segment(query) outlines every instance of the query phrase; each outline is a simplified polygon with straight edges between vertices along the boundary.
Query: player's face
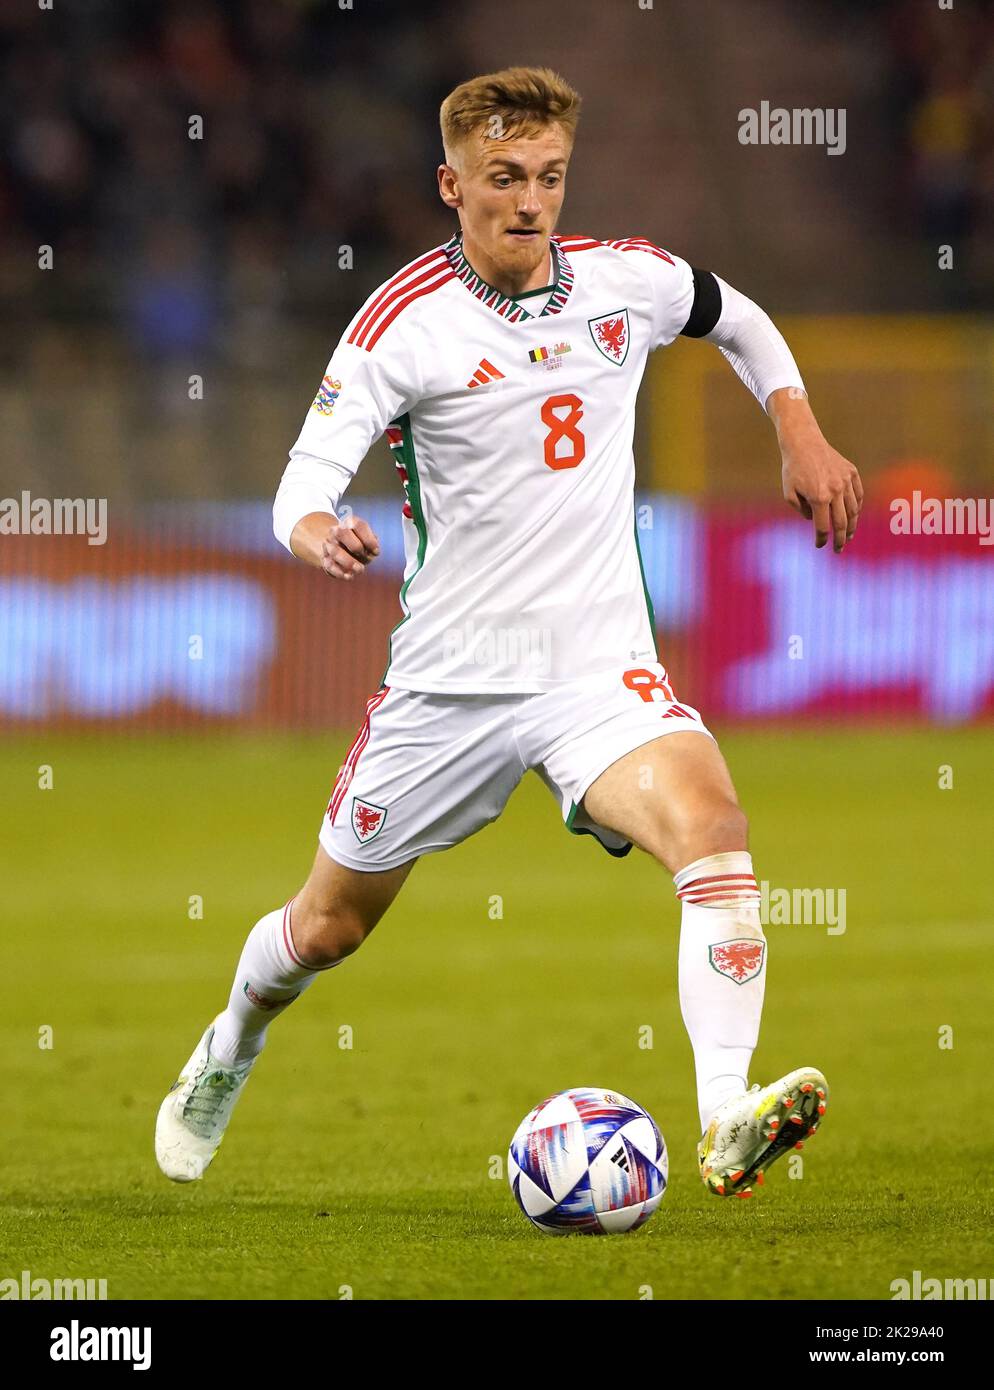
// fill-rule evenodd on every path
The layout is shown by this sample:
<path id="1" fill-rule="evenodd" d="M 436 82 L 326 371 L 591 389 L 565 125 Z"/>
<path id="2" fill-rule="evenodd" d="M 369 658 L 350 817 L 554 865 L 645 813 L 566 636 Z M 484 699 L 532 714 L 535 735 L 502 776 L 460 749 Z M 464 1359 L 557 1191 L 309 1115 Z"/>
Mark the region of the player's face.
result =
<path id="1" fill-rule="evenodd" d="M 548 268 L 549 237 L 556 227 L 565 192 L 565 175 L 571 150 L 569 139 L 558 125 L 551 125 L 534 134 L 495 140 L 482 135 L 460 147 L 453 164 L 439 168 L 440 191 L 446 204 L 459 210 L 465 254 L 476 270 L 499 288 L 507 287 L 516 292 L 543 286 Z"/>

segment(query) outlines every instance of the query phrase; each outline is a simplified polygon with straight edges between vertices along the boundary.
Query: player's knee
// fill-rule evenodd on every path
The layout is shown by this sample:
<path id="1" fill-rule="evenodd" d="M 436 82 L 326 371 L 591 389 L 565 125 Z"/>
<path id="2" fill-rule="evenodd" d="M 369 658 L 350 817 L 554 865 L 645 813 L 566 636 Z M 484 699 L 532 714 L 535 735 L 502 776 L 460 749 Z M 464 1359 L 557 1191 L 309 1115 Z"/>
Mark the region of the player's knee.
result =
<path id="1" fill-rule="evenodd" d="M 746 849 L 748 842 L 748 821 L 745 814 L 735 801 L 722 795 L 695 801 L 678 812 L 673 821 L 673 857 L 682 866 L 713 854 Z"/>
<path id="2" fill-rule="evenodd" d="M 291 917 L 295 950 L 303 961 L 318 968 L 334 964 L 355 952 L 367 936 L 367 929 L 360 915 L 354 908 L 340 904 L 326 906 L 306 904 L 299 911 L 296 903 Z"/>

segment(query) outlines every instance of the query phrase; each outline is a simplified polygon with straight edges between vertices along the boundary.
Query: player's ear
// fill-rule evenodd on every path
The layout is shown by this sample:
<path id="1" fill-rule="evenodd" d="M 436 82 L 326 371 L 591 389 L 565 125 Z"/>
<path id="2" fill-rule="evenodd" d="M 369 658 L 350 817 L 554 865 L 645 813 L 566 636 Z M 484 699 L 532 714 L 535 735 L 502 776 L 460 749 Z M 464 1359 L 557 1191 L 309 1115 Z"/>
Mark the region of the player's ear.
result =
<path id="1" fill-rule="evenodd" d="M 438 168 L 437 172 L 439 192 L 442 201 L 451 208 L 459 208 L 462 204 L 462 200 L 458 185 L 458 176 L 456 170 L 448 164 L 441 164 Z"/>

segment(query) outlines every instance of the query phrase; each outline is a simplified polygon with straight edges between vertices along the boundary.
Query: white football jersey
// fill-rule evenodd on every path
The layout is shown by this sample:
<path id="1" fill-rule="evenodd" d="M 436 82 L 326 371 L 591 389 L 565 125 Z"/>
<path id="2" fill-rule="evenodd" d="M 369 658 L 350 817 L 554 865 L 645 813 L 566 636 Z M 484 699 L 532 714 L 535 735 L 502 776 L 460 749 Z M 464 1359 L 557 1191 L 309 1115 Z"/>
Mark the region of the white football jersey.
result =
<path id="1" fill-rule="evenodd" d="M 406 567 L 400 598 L 404 615 L 392 634 L 384 684 L 420 691 L 462 693 L 533 693 L 623 664 L 656 658 L 654 626 L 639 553 L 635 521 L 633 439 L 636 396 L 650 350 L 671 343 L 687 324 L 695 296 L 690 264 L 639 237 L 604 243 L 589 238 L 558 236 L 551 240 L 554 289 L 548 293 L 511 299 L 481 280 L 464 257 L 460 236 L 413 261 L 367 299 L 337 347 L 291 455 L 291 462 L 334 463 L 353 475 L 376 437 L 387 432 L 403 484 Z"/>

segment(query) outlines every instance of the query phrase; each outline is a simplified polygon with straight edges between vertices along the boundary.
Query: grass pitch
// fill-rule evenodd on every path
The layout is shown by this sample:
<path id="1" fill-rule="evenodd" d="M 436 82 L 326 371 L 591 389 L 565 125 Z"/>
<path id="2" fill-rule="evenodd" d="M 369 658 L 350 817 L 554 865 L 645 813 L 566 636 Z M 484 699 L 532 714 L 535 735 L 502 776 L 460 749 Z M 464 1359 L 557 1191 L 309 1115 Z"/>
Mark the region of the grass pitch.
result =
<path id="1" fill-rule="evenodd" d="M 679 914 L 669 877 L 644 855 L 615 862 L 589 838 L 566 834 L 551 796 L 530 776 L 499 823 L 455 850 L 423 860 L 366 946 L 279 1019 L 206 1180 L 178 1188 L 159 1175 L 151 1149 L 156 1107 L 206 1024 L 223 1004 L 247 928 L 300 886 L 346 738 L 28 739 L 3 744 L 4 1201 L 0 1224 L 0 1276 L 107 1278 L 110 1298 L 762 1298 L 889 1298 L 896 1278 L 994 1276 L 988 1092 L 994 964 L 988 870 L 994 734 L 981 731 L 866 732 L 833 727 L 808 733 L 730 734 L 721 740 L 751 821 L 756 874 L 776 885 L 847 889 L 847 932 L 771 924 L 766 1014 L 753 1077 L 763 1081 L 803 1063 L 822 1067 L 833 1089 L 831 1110 L 793 1178 L 783 1158 L 752 1202 L 709 1197 L 696 1175 L 697 1124 L 690 1055 L 675 989 Z M 634 1236 L 554 1239 L 536 1232 L 514 1206 L 502 1167 L 516 1123 L 545 1094 L 581 1083 L 620 1089 L 650 1109 L 670 1146 L 670 1187 L 658 1213 Z M 54 789 L 37 789 L 41 763 L 53 765 Z M 941 764 L 953 767 L 953 789 L 938 789 Z M 189 918 L 191 896 L 203 897 L 203 920 Z"/>

